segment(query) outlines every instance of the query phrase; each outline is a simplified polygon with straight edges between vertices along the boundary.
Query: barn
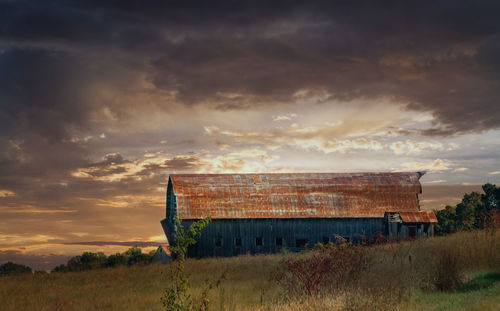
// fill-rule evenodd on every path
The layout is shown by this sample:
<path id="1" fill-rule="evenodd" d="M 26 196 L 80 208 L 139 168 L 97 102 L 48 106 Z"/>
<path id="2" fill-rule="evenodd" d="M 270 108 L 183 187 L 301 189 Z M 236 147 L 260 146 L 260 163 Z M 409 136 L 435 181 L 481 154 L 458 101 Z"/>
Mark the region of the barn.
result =
<path id="1" fill-rule="evenodd" d="M 383 234 L 392 239 L 396 237 L 424 237 L 433 235 L 433 226 L 437 220 L 432 211 L 420 211 L 418 195 L 423 191 L 419 180 L 423 172 L 392 172 L 388 173 L 329 173 L 255 174 L 173 174 L 169 177 L 166 200 L 166 217 L 161 223 L 169 242 L 172 242 L 174 218 L 177 214 L 186 226 L 197 220 L 210 216 L 213 220 L 205 229 L 197 244 L 188 250 L 188 256 L 195 257 L 218 256 L 231 256 L 248 253 L 266 253 L 277 252 L 285 248 L 293 251 L 306 247 L 310 247 L 319 242 L 326 243 L 339 236 L 349 241 L 356 242 L 364 238 Z"/>

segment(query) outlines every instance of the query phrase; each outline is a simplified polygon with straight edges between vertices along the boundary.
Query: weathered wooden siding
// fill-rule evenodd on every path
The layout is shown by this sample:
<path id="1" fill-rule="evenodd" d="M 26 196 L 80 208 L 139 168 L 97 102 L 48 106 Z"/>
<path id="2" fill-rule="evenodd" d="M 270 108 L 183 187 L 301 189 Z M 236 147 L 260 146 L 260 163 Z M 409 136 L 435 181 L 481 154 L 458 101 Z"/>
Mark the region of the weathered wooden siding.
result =
<path id="1" fill-rule="evenodd" d="M 197 245 L 189 250 L 188 256 L 193 257 L 222 256 L 231 256 L 248 253 L 267 253 L 278 252 L 284 247 L 292 251 L 301 249 L 296 246 L 296 239 L 307 239 L 309 248 L 319 242 L 323 242 L 323 238 L 328 237 L 332 242 L 334 234 L 347 238 L 353 241 L 364 236 L 371 236 L 386 232 L 385 218 L 344 218 L 340 219 L 324 218 L 318 219 L 245 219 L 227 220 L 215 219 L 205 228 Z M 283 246 L 276 245 L 276 238 L 283 238 Z M 184 220 L 183 223 L 187 228 L 194 220 Z M 262 238 L 262 246 L 256 246 L 256 238 Z M 236 246 L 236 238 L 241 238 L 241 246 Z M 220 240 L 220 246 L 217 246 L 216 240 Z"/>
<path id="2" fill-rule="evenodd" d="M 417 194 L 422 192 L 419 179 L 424 173 L 307 173 L 285 174 L 209 174 L 199 175 L 193 174 L 171 175 L 168 182 L 166 202 L 166 218 L 161 222 L 169 242 L 172 242 L 173 223 L 175 215 L 181 216 L 186 228 L 196 220 L 210 216 L 213 222 L 205 229 L 199 242 L 190 249 L 188 255 L 200 257 L 213 256 L 231 256 L 248 253 L 267 253 L 278 252 L 284 247 L 293 250 L 298 250 L 297 239 L 306 239 L 309 247 L 338 235 L 354 241 L 381 233 L 399 237 L 408 236 L 410 232 L 417 237 L 428 236 L 429 225 L 420 224 L 436 221 L 434 214 L 420 211 Z M 394 216 L 398 223 L 388 223 L 388 213 Z M 277 245 L 276 238 L 283 238 L 283 245 Z M 262 245 L 257 245 L 257 238 L 262 238 Z M 236 240 L 241 241 L 241 245 L 237 245 Z M 420 223 L 413 226 L 413 222 Z"/>

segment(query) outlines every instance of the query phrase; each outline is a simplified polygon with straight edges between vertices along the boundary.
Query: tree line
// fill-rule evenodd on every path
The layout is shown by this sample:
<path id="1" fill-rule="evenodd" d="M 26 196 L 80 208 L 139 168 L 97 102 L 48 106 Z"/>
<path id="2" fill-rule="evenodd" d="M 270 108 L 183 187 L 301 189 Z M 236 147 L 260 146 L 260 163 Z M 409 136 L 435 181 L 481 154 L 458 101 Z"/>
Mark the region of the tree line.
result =
<path id="1" fill-rule="evenodd" d="M 156 252 L 156 249 L 144 254 L 141 249 L 137 247 L 133 247 L 122 253 L 118 253 L 107 256 L 102 252 L 92 253 L 94 252 L 85 252 L 82 254 L 71 258 L 66 265 L 62 264 L 54 268 L 51 272 L 65 272 L 89 270 L 101 268 L 109 268 L 121 266 L 129 266 L 141 264 L 143 265 L 151 263 L 151 261 Z"/>
<path id="2" fill-rule="evenodd" d="M 0 265 L 0 276 L 15 275 L 25 274 L 28 273 L 32 274 L 32 268 L 28 266 L 20 264 L 17 264 L 9 261 L 9 262 Z"/>
<path id="3" fill-rule="evenodd" d="M 144 254 L 141 249 L 137 247 L 133 247 L 122 253 L 118 253 L 107 256 L 102 252 L 92 253 L 94 252 L 85 252 L 70 259 L 66 264 L 62 264 L 54 268 L 51 272 L 65 272 L 89 270 L 101 268 L 108 268 L 121 266 L 144 265 L 151 263 L 152 259 L 156 252 L 156 249 Z M 8 262 L 0 265 L 0 276 L 17 275 L 29 273 L 33 273 L 33 269 L 28 266 L 11 262 Z M 47 273 L 44 271 L 35 271 L 35 274 Z"/>
<path id="4" fill-rule="evenodd" d="M 498 226 L 500 221 L 500 188 L 489 183 L 482 185 L 483 193 L 473 192 L 464 195 L 461 202 L 454 206 L 447 205 L 444 210 L 434 211 L 438 221 L 435 231 L 436 235 L 444 235 L 461 231 L 468 231 L 476 229 L 484 229 Z"/>

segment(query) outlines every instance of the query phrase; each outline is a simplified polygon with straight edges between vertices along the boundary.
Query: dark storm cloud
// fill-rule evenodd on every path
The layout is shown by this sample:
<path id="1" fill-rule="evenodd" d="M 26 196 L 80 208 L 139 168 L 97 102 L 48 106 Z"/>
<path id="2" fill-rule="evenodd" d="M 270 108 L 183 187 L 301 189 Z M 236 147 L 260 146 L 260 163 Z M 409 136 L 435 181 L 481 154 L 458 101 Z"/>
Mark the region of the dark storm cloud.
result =
<path id="1" fill-rule="evenodd" d="M 39 196 L 34 189 L 61 196 L 51 189 L 72 180 L 70 175 L 75 169 L 95 167 L 94 177 L 123 173 L 123 159 L 119 154 L 95 163 L 89 159 L 92 152 L 82 140 L 72 140 L 72 132 L 83 133 L 106 124 L 96 123 L 104 110 L 116 120 L 131 118 L 138 111 L 149 111 L 151 105 L 131 100 L 136 94 L 175 94 L 173 100 L 186 105 L 207 105 L 220 109 L 246 109 L 258 105 L 292 102 L 297 91 L 306 91 L 310 94 L 327 94 L 328 98 L 342 100 L 388 98 L 414 110 L 432 112 L 436 118 L 434 127 L 423 131 L 427 135 L 444 135 L 497 128 L 500 123 L 500 110 L 496 108 L 500 92 L 500 34 L 499 3 L 494 1 L 437 1 L 426 3 L 419 1 L 314 2 L 304 1 L 285 2 L 255 1 L 204 1 L 199 3 L 155 1 L 0 1 L 0 187 L 16 192 L 24 190 L 23 197 L 32 198 Z M 179 157 L 166 161 L 167 169 L 182 170 L 196 169 L 199 160 Z M 151 164 L 142 171 L 143 175 L 161 171 L 160 166 Z M 140 76 L 156 88 L 144 91 L 139 85 Z M 161 99 L 156 106 L 169 112 L 171 101 Z M 86 181 L 78 180 L 79 191 L 87 191 Z M 111 96 L 101 99 L 99 91 L 103 89 Z"/>
<path id="2" fill-rule="evenodd" d="M 9 131 L 12 137 L 16 137 L 15 132 L 21 129 L 35 132 L 46 138 L 60 139 L 65 136 L 65 128 L 72 124 L 82 126 L 86 121 L 89 114 L 84 94 L 87 85 L 84 81 L 86 74 L 81 60 L 71 57 L 65 53 L 35 48 L 10 48 L 0 53 L 0 105 L 2 122 L 1 123 L 2 133 Z"/>
<path id="3" fill-rule="evenodd" d="M 259 104 L 291 101 L 296 91 L 327 92 L 331 99 L 348 100 L 359 98 L 374 99 L 384 97 L 406 105 L 409 109 L 432 112 L 436 118 L 435 127 L 423 132 L 428 135 L 444 135 L 495 128 L 499 125 L 500 113 L 489 108 L 497 103 L 500 86 L 497 53 L 500 45 L 500 3 L 489 1 L 438 1 L 424 3 L 420 1 L 342 2 L 321 1 L 312 3 L 308 2 L 229 1 L 190 3 L 115 1 L 51 1 L 42 3 L 37 1 L 3 1 L 1 5 L 0 38 L 8 45 L 21 46 L 14 50 L 8 47 L 0 56 L 3 61 L 12 64 L 0 74 L 5 80 L 15 68 L 20 67 L 16 86 L 23 86 L 25 97 L 41 98 L 37 105 L 28 109 L 33 114 L 47 107 L 37 120 L 42 130 L 55 134 L 59 128 L 73 121 L 78 127 L 88 115 L 89 104 L 67 99 L 66 94 L 40 91 L 59 83 L 64 85 L 59 92 L 77 92 L 89 82 L 73 81 L 83 75 L 78 65 L 81 55 L 68 61 L 69 50 L 76 50 L 93 56 L 128 55 L 116 67 L 131 66 L 126 60 L 142 60 L 134 65 L 161 91 L 175 92 L 177 101 L 187 104 L 208 104 L 220 109 L 244 109 Z M 26 77 L 30 68 L 36 68 L 35 75 L 29 82 Z M 16 93 L 10 95 L 8 102 L 23 97 Z M 30 44 L 43 49 L 25 51 Z M 98 83 L 102 77 L 95 75 L 88 78 Z M 43 79 L 59 67 L 51 79 Z M 74 73 L 68 81 L 66 71 Z M 28 64 L 20 63 L 24 58 L 29 58 Z M 41 85 L 36 81 L 46 81 L 48 86 Z M 12 93 L 12 86 L 8 85 L 7 93 Z M 56 48 L 61 52 L 48 52 Z M 55 119 L 63 122 L 47 122 Z"/>

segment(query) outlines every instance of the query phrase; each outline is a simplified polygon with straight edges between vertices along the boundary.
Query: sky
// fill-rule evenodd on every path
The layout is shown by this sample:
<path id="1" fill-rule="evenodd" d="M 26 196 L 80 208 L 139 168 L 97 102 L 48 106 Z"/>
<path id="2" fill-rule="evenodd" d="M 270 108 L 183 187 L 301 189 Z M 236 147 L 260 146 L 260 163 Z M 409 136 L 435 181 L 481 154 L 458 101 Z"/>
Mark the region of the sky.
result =
<path id="1" fill-rule="evenodd" d="M 420 181 L 424 184 L 423 209 L 442 208 L 447 201 L 454 205 L 464 192 L 478 190 L 486 182 L 500 184 L 500 3 L 496 1 L 204 1 L 0 1 L 0 262 L 15 260 L 46 270 L 85 250 L 113 253 L 134 245 L 151 247 L 165 240 L 159 221 L 163 218 L 166 187 L 169 173 L 198 173 L 427 171 Z"/>

